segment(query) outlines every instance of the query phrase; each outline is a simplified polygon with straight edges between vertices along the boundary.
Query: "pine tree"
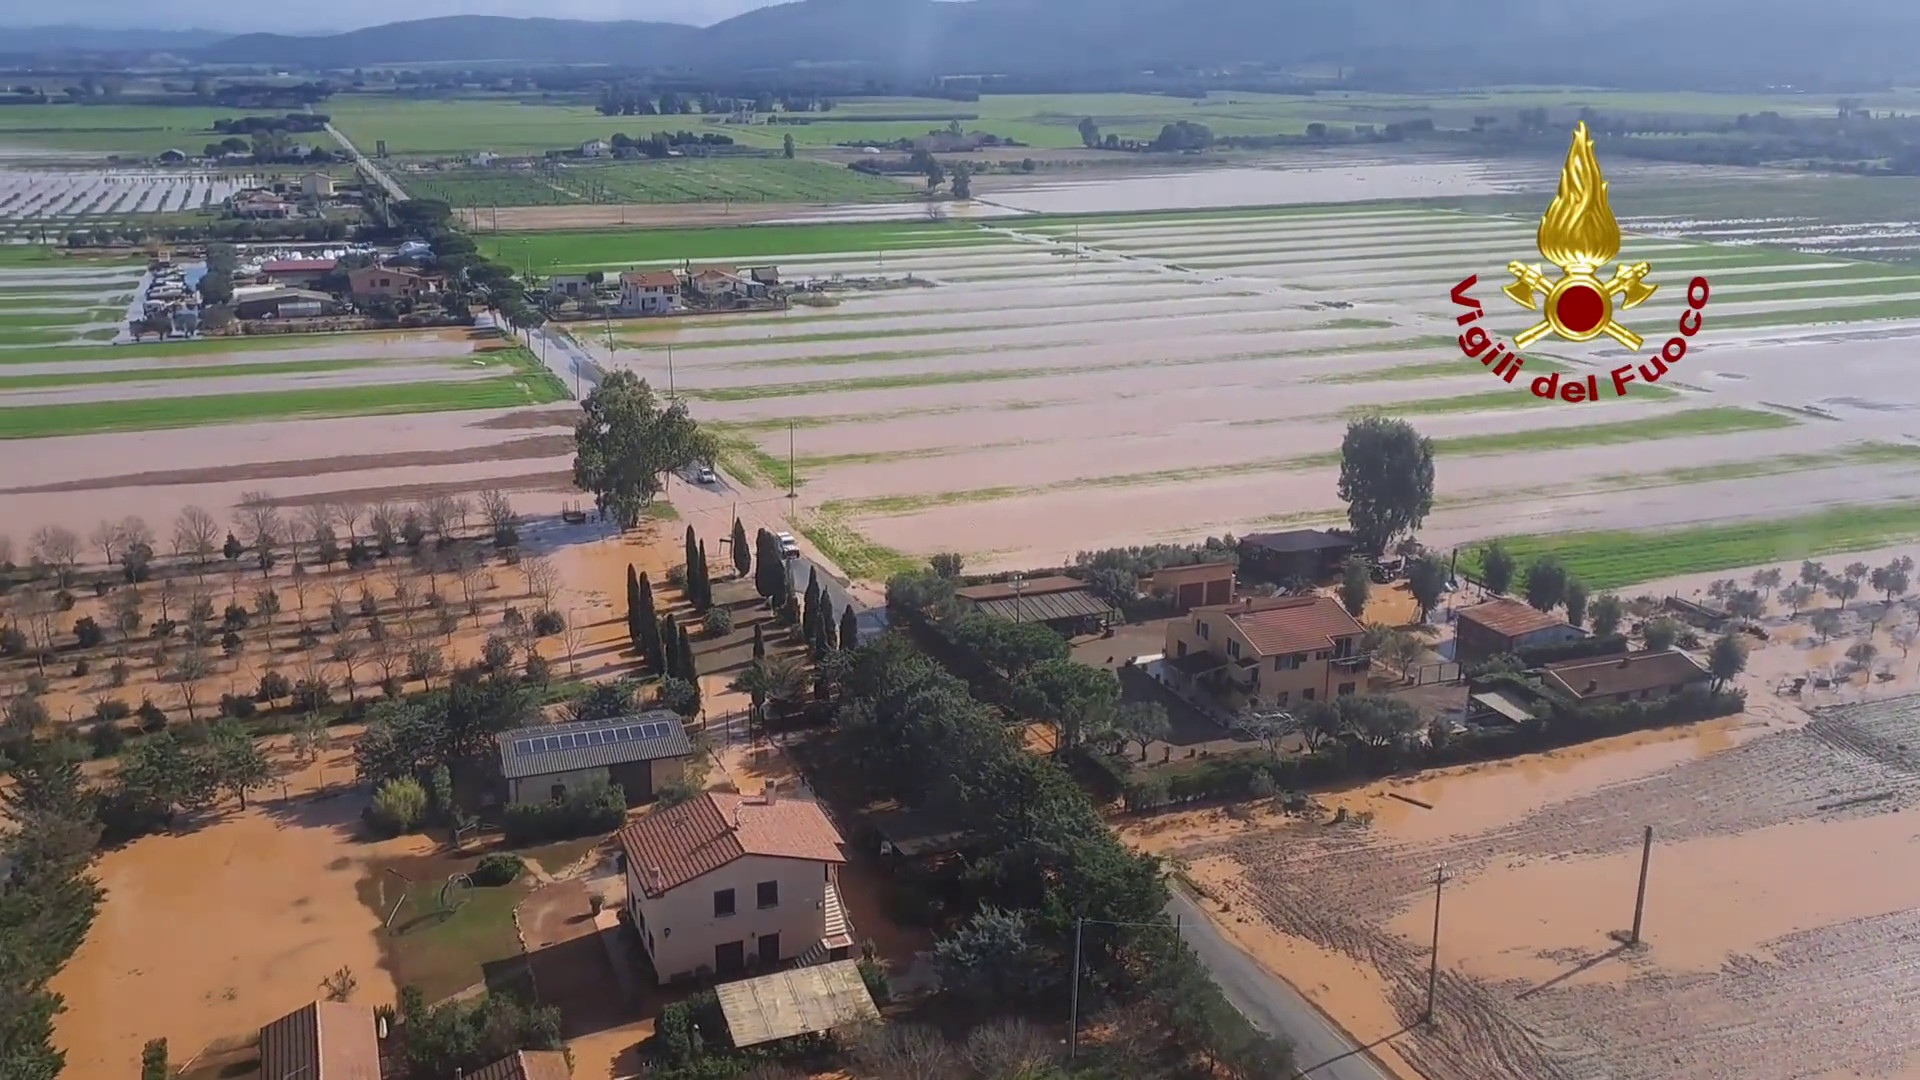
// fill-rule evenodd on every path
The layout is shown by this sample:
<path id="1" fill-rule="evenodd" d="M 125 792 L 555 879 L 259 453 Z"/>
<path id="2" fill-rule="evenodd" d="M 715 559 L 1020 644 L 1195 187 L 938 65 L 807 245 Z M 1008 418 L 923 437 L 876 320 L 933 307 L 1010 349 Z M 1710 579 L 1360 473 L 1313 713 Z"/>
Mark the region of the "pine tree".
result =
<path id="1" fill-rule="evenodd" d="M 662 616 L 659 626 L 659 631 L 664 657 L 663 677 L 681 678 L 679 639 L 679 630 L 672 614 Z"/>
<path id="2" fill-rule="evenodd" d="M 627 570 L 627 619 L 630 641 L 636 652 L 643 652 L 644 636 L 641 619 L 642 599 L 637 575 L 633 564 L 629 563 Z"/>
<path id="3" fill-rule="evenodd" d="M 746 532 L 740 519 L 736 518 L 733 524 L 731 536 L 731 551 L 737 577 L 745 578 L 752 567 L 753 552 L 748 549 Z"/>
<path id="4" fill-rule="evenodd" d="M 765 659 L 766 651 L 763 628 L 764 623 L 755 623 L 753 627 L 753 659 L 758 661 Z"/>
<path id="5" fill-rule="evenodd" d="M 858 622 L 856 614 L 851 604 L 843 612 L 839 626 L 839 647 L 844 650 L 852 650 L 858 646 Z"/>
<path id="6" fill-rule="evenodd" d="M 638 644 L 651 670 L 657 674 L 664 674 L 661 634 L 655 599 L 648 576 L 642 572 L 638 579 L 638 590 L 639 602 L 636 614 L 632 620 L 639 637 Z"/>

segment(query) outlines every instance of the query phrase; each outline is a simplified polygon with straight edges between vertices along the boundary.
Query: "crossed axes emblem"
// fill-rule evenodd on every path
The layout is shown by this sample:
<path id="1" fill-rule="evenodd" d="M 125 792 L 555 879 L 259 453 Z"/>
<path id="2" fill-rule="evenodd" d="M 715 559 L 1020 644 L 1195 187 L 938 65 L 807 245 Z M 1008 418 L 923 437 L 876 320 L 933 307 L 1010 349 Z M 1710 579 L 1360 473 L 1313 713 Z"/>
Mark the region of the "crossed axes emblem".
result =
<path id="1" fill-rule="evenodd" d="M 1557 282 L 1548 280 L 1539 268 L 1514 261 L 1507 267 L 1517 280 L 1503 289 L 1508 296 L 1523 307 L 1546 314 L 1546 319 L 1514 336 L 1515 348 L 1527 348 L 1550 333 L 1557 333 L 1571 340 L 1585 341 L 1604 333 L 1636 352 L 1645 340 L 1614 319 L 1612 298 L 1620 297 L 1619 310 L 1635 308 L 1654 294 L 1658 286 L 1646 284 L 1644 279 L 1651 270 L 1648 262 L 1617 266 L 1611 280 L 1601 282 L 1590 270 L 1579 267 L 1571 269 Z M 1560 319 L 1555 305 L 1571 289 L 1589 289 L 1601 298 L 1603 319 L 1591 328 L 1570 329 Z"/>

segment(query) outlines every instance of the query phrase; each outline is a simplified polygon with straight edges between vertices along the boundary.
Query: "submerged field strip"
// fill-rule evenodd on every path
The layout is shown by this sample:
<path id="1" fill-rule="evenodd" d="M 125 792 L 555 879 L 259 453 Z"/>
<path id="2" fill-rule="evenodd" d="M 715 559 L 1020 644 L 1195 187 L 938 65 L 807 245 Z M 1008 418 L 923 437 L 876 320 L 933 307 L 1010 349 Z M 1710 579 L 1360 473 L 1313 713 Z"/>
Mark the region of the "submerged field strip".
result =
<path id="1" fill-rule="evenodd" d="M 1843 450 L 1865 438 L 1896 446 L 1906 438 L 1889 414 L 1856 408 L 1838 425 L 1804 352 L 1831 350 L 1835 363 L 1889 364 L 1920 317 L 1920 276 L 1898 266 L 1676 237 L 1629 236 L 1622 258 L 1650 260 L 1660 292 L 1624 320 L 1655 344 L 1634 355 L 1617 346 L 1541 345 L 1514 386 L 1460 355 L 1449 288 L 1474 273 L 1489 332 L 1507 340 L 1534 317 L 1500 295 L 1508 261 L 1538 262 L 1531 220 L 1414 207 L 1332 207 L 1072 221 L 994 221 L 966 237 L 901 225 L 885 272 L 925 278 L 933 287 L 842 294 L 839 306 L 747 319 L 627 326 L 612 361 L 663 381 L 665 346 L 674 346 L 676 389 L 725 432 L 728 468 L 749 484 L 785 484 L 789 429 L 806 528 L 855 576 L 875 576 L 960 542 L 974 565 L 1046 564 L 1089 545 L 1188 538 L 1199 524 L 1321 515 L 1334 506 L 1335 447 L 1346 417 L 1402 414 L 1434 439 L 1441 461 L 1434 525 L 1444 541 L 1492 533 L 1485 511 L 1506 491 L 1527 499 L 1528 521 L 1607 507 L 1629 526 L 1682 526 L 1679 491 L 1697 491 L 1705 513 L 1732 518 L 1812 510 L 1850 497 L 1844 483 L 1804 497 L 1765 479 L 1829 469 L 1871 477 L 1872 499 L 1920 487 L 1906 455 Z M 1685 308 L 1686 281 L 1699 273 L 1714 283 L 1704 333 L 1657 387 L 1637 378 L 1622 401 L 1607 386 L 1613 368 L 1647 363 Z M 863 245 L 832 251 L 817 232 L 776 253 L 769 233 L 738 249 L 769 252 L 789 280 L 879 272 Z M 1591 373 L 1607 388 L 1607 400 L 1581 405 L 1542 402 L 1525 389 L 1536 375 L 1583 380 Z M 595 241 L 614 264 L 652 254 L 644 242 L 623 257 L 612 235 Z M 1672 499 L 1634 499 L 1651 487 L 1676 491 Z"/>

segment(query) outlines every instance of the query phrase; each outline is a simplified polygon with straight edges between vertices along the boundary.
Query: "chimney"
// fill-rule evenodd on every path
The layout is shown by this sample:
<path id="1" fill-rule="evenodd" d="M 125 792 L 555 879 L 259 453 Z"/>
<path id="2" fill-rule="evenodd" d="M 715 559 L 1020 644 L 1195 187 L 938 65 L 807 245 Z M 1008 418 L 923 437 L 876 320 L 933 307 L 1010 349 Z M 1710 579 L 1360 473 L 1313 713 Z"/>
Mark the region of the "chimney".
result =
<path id="1" fill-rule="evenodd" d="M 649 870 L 654 891 L 663 894 L 666 890 L 666 884 L 663 869 L 657 866 L 652 866 Z"/>
<path id="2" fill-rule="evenodd" d="M 1598 680 L 1590 679 L 1583 692 L 1585 694 L 1591 694 L 1596 692 L 1598 688 Z"/>
<path id="3" fill-rule="evenodd" d="M 776 803 L 778 784 L 778 780 L 769 780 L 764 783 L 762 791 L 762 802 L 770 807 Z"/>
<path id="4" fill-rule="evenodd" d="M 1631 659 L 1630 655 L 1622 655 L 1617 666 L 1622 669 L 1630 668 Z"/>

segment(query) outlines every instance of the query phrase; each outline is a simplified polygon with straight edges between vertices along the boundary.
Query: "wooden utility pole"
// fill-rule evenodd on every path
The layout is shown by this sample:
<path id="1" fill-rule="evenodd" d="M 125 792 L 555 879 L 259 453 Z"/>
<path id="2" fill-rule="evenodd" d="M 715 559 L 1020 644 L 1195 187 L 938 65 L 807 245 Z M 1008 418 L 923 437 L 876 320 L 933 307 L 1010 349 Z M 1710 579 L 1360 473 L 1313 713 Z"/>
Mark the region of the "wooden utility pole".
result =
<path id="1" fill-rule="evenodd" d="M 1653 836 L 1653 829 L 1650 825 L 1645 827 L 1643 838 L 1643 849 L 1634 914 L 1628 945 L 1640 945 L 1651 847 Z"/>
<path id="2" fill-rule="evenodd" d="M 1443 865 L 1434 870 L 1434 906 L 1432 940 L 1426 1002 L 1423 1020 L 1430 1028 L 1435 1023 L 1438 970 L 1438 938 L 1440 926 L 1442 887 L 1447 879 Z"/>
<path id="3" fill-rule="evenodd" d="M 1069 1057 L 1073 1059 L 1077 1056 L 1078 1006 L 1084 918 L 1076 918 L 1070 1006 Z"/>

